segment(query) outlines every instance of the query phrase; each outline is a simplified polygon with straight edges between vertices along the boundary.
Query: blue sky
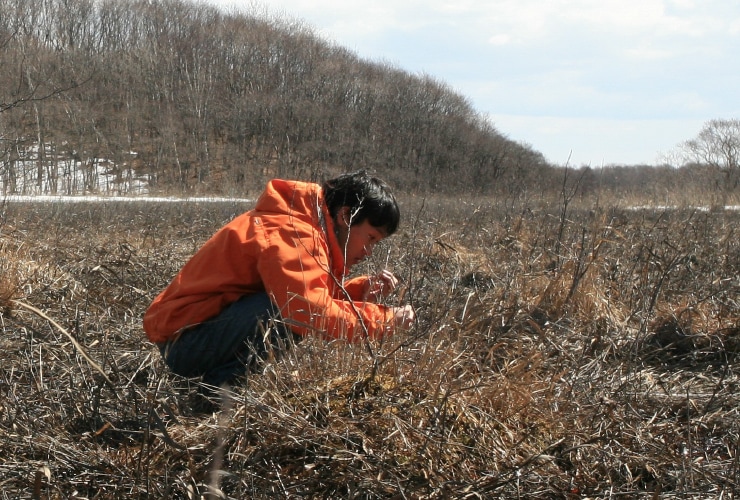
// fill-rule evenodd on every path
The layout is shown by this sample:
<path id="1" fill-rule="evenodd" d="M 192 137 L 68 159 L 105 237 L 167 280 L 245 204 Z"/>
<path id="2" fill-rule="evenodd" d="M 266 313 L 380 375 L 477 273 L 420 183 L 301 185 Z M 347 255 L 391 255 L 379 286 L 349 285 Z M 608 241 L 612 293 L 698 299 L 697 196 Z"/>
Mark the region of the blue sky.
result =
<path id="1" fill-rule="evenodd" d="M 740 118 L 740 0 L 362 0 L 271 0 L 268 4 L 250 0 L 204 0 L 209 4 L 306 22 L 321 37 L 353 51 L 361 58 L 389 63 L 412 73 L 430 75 L 468 98 L 475 109 L 490 120 L 501 133 L 540 152 L 552 163 L 563 165 L 662 164 L 681 142 L 695 137 L 710 118 Z"/>

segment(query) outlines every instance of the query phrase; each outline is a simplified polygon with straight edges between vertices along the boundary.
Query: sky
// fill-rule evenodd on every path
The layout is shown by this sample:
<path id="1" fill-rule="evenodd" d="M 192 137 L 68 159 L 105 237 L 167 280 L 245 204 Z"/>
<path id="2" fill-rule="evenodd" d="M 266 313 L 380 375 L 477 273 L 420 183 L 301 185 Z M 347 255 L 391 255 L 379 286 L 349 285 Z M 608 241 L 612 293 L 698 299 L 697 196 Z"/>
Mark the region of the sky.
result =
<path id="1" fill-rule="evenodd" d="M 529 145 L 555 165 L 584 166 L 681 164 L 673 155 L 681 143 L 696 137 L 710 119 L 740 118 L 740 0 L 270 0 L 268 4 L 252 0 L 203 0 L 206 4 L 305 23 L 321 38 L 353 51 L 361 59 L 387 63 L 414 74 L 431 76 L 467 98 L 473 108 L 510 139 Z"/>

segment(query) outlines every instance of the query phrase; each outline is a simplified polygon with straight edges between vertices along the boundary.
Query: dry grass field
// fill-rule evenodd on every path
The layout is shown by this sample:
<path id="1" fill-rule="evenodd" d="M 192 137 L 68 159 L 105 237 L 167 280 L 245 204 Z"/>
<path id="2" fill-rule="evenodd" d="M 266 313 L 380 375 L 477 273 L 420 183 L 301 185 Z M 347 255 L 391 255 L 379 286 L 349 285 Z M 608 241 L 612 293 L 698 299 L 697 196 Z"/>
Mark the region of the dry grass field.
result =
<path id="1" fill-rule="evenodd" d="M 407 201 L 401 231 L 377 250 L 369 269 L 390 265 L 404 282 L 392 300 L 412 302 L 420 319 L 414 330 L 384 342 L 352 345 L 310 338 L 229 393 L 221 412 L 197 414 L 192 404 L 197 382 L 170 375 L 140 329 L 145 308 L 191 254 L 221 225 L 248 207 L 234 203 L 0 203 L 0 453 L 0 498 L 256 498 L 542 498 L 736 498 L 740 493 L 740 212 L 681 209 L 637 210 L 565 207 L 558 204 L 514 208 L 454 200 Z"/>

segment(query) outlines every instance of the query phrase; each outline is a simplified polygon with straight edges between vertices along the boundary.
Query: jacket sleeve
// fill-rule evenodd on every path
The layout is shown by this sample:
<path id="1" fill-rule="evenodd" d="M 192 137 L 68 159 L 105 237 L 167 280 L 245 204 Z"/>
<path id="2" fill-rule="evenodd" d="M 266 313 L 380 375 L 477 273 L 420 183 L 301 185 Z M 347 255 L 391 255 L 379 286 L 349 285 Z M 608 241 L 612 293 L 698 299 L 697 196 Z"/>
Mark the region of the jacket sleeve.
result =
<path id="1" fill-rule="evenodd" d="M 264 227 L 266 245 L 259 258 L 258 269 L 268 294 L 272 297 L 280 311 L 283 319 L 295 333 L 303 335 L 309 332 L 317 332 L 327 337 L 360 340 L 366 334 L 372 338 L 378 338 L 390 332 L 392 315 L 386 306 L 355 300 L 349 301 L 335 298 L 331 292 L 341 285 L 339 278 L 332 275 L 326 243 L 321 234 L 310 224 L 294 222 L 286 227 Z"/>
<path id="2" fill-rule="evenodd" d="M 352 300 L 359 301 L 363 301 L 366 288 L 369 280 L 369 276 L 358 276 L 349 280 L 345 280 L 344 285 L 344 289 Z"/>

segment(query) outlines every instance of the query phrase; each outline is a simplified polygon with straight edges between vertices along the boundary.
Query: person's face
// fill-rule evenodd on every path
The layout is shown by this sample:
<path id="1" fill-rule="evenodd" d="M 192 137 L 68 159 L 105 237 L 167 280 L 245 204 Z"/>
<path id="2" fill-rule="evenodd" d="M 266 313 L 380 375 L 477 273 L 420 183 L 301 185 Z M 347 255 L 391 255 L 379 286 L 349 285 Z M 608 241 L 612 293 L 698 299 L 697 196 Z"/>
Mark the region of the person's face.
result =
<path id="1" fill-rule="evenodd" d="M 387 236 L 384 229 L 373 226 L 367 219 L 361 223 L 350 226 L 350 215 L 348 207 L 344 207 L 338 214 L 336 224 L 338 235 L 339 244 L 345 256 L 345 264 L 347 268 L 352 267 L 371 255 L 376 244 Z"/>

